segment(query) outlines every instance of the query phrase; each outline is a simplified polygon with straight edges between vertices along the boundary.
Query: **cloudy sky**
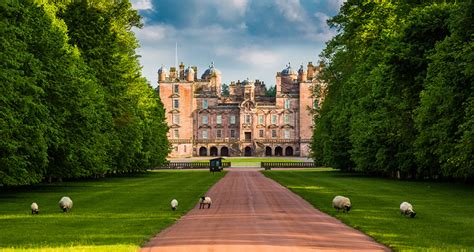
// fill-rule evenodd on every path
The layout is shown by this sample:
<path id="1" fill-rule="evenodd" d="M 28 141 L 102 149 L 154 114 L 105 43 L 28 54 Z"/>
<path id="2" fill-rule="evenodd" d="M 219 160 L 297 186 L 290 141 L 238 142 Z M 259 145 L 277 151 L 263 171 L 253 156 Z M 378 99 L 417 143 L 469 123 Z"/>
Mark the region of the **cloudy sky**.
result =
<path id="1" fill-rule="evenodd" d="M 175 65 L 175 46 L 178 45 L 178 61 L 188 65 L 197 65 L 199 77 L 212 61 L 222 73 L 223 84 L 234 80 L 255 79 L 264 80 L 268 87 L 274 85 L 276 72 L 283 70 L 289 61 L 296 71 L 303 62 L 305 66 L 309 61 L 318 62 L 318 56 L 327 41 L 334 35 L 335 31 L 328 28 L 326 21 L 329 17 L 336 15 L 343 0 L 131 0 L 133 6 L 143 16 L 144 28 L 133 30 L 142 45 L 137 54 L 141 55 L 144 76 L 156 87 L 157 71 L 162 64 L 168 68 Z"/>

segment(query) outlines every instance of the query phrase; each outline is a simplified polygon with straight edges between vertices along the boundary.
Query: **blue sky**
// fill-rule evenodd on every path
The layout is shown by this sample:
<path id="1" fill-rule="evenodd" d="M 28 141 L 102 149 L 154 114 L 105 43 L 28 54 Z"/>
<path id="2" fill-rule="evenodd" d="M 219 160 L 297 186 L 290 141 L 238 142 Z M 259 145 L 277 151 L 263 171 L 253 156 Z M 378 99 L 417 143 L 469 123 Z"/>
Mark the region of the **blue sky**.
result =
<path id="1" fill-rule="evenodd" d="M 274 85 L 276 72 L 282 70 L 290 61 L 293 68 L 298 69 L 301 63 L 305 65 L 310 61 L 316 64 L 320 52 L 325 47 L 325 42 L 335 35 L 335 31 L 330 29 L 325 22 L 328 18 L 336 15 L 343 0 L 131 0 L 133 7 L 138 9 L 143 18 L 144 28 L 134 30 L 141 46 L 138 52 L 143 69 L 143 74 L 155 88 L 158 68 L 163 64 L 168 68 L 175 65 L 175 45 L 178 44 L 178 61 L 188 65 L 198 66 L 198 76 L 202 74 L 212 61 L 222 73 L 223 84 L 234 80 L 255 79 L 264 80 L 268 87 Z"/>

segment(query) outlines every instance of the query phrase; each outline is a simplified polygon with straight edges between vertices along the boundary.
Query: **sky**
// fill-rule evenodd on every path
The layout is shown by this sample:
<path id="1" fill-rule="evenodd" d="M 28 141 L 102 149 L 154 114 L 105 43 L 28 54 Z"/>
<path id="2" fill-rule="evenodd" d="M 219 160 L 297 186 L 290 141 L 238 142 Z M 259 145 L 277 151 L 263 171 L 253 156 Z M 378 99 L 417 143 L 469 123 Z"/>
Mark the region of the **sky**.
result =
<path id="1" fill-rule="evenodd" d="M 140 61 L 143 67 L 142 72 L 153 87 L 157 87 L 157 70 L 163 65 L 168 69 L 175 65 L 175 49 L 177 44 L 178 63 L 183 62 L 185 66 L 198 66 L 198 78 L 213 61 L 215 66 L 222 74 L 222 82 L 228 84 L 232 81 L 251 79 L 264 81 L 267 86 L 275 85 L 276 72 L 283 70 L 289 62 L 294 70 L 298 70 L 302 63 L 305 67 L 309 61 L 317 64 L 319 55 L 328 40 L 335 35 L 336 31 L 328 27 L 326 20 L 337 13 L 344 0 L 131 0 L 133 8 L 137 9 L 143 18 L 144 28 L 133 30 L 141 45 L 137 52 L 141 56 Z"/>

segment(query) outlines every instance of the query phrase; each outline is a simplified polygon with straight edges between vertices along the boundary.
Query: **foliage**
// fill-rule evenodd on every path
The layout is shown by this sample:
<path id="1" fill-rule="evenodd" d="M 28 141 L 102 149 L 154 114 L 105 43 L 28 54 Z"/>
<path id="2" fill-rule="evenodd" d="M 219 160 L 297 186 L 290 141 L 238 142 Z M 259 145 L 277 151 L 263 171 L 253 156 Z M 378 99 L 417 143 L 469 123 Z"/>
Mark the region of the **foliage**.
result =
<path id="1" fill-rule="evenodd" d="M 265 96 L 268 97 L 276 97 L 276 86 L 269 86 L 271 87 L 267 89 L 265 93 Z"/>
<path id="2" fill-rule="evenodd" d="M 54 179 L 88 177 L 99 177 L 111 172 L 135 172 L 163 163 L 170 150 L 166 135 L 168 129 L 165 122 L 163 106 L 158 96 L 142 76 L 135 49 L 139 46 L 130 28 L 141 27 L 140 17 L 128 1 L 66 1 L 28 0 L 24 1 L 5 1 L 0 4 L 1 19 L 0 24 L 1 42 L 0 46 L 1 70 L 0 165 L 0 185 L 22 185 L 40 182 L 43 178 Z"/>
<path id="3" fill-rule="evenodd" d="M 64 183 L 42 184 L 29 188 L 17 188 L 13 191 L 5 191 L 0 194 L 0 217 L 2 224 L 0 250 L 11 248 L 29 248 L 35 251 L 80 251 L 135 251 L 161 230 L 171 225 L 183 215 L 196 206 L 199 198 L 217 181 L 224 176 L 226 172 L 211 174 L 207 171 L 162 171 L 134 175 L 127 177 L 113 177 L 95 181 L 71 182 Z M 58 206 L 59 199 L 67 194 L 73 200 L 74 206 L 67 214 L 62 213 Z M 33 201 L 38 203 L 40 211 L 39 215 L 32 215 L 29 206 Z M 174 197 L 180 202 L 177 211 L 172 211 L 169 204 Z"/>
<path id="4" fill-rule="evenodd" d="M 369 177 L 363 177 L 357 174 L 325 169 L 311 169 L 296 171 L 264 171 L 265 176 L 272 178 L 302 197 L 318 209 L 339 219 L 343 222 L 362 231 L 396 251 L 407 250 L 422 251 L 427 250 L 442 251 L 469 251 L 474 249 L 472 241 L 474 220 L 474 216 L 470 208 L 474 202 L 472 195 L 472 186 L 464 184 L 431 182 L 400 181 Z M 331 201 L 337 195 L 344 195 L 351 199 L 352 208 L 349 213 L 337 212 L 332 206 Z M 414 219 L 400 215 L 399 206 L 404 200 L 410 202 L 417 214 Z"/>
<path id="5" fill-rule="evenodd" d="M 473 173 L 470 168 L 460 169 L 473 162 L 472 151 L 468 148 L 470 141 L 459 142 L 460 136 L 473 131 L 468 119 L 467 99 L 472 96 L 472 32 L 466 32 L 461 24 L 469 24 L 472 18 L 468 11 L 473 3 L 437 3 L 437 1 L 407 2 L 372 1 L 346 1 L 338 15 L 329 20 L 329 24 L 338 29 L 339 34 L 329 41 L 321 56 L 325 67 L 320 78 L 328 84 L 328 90 L 319 114 L 315 119 L 316 125 L 313 136 L 312 147 L 313 159 L 322 164 L 345 170 L 354 170 L 370 174 L 386 176 L 421 177 L 437 178 L 441 176 L 471 178 Z M 446 100 L 445 109 L 438 113 L 432 113 L 444 106 L 436 101 Z M 429 93 L 433 82 L 438 82 L 439 88 Z M 464 37 L 455 35 L 463 31 Z M 454 154 L 454 149 L 463 152 Z M 453 62 L 448 67 L 445 62 Z M 445 120 L 441 114 L 448 115 Z M 429 94 L 436 96 L 428 99 Z"/>
<path id="6" fill-rule="evenodd" d="M 221 88 L 222 88 L 221 92 L 221 96 L 226 97 L 230 96 L 229 95 L 229 85 L 228 85 L 224 83 L 223 83 Z"/>

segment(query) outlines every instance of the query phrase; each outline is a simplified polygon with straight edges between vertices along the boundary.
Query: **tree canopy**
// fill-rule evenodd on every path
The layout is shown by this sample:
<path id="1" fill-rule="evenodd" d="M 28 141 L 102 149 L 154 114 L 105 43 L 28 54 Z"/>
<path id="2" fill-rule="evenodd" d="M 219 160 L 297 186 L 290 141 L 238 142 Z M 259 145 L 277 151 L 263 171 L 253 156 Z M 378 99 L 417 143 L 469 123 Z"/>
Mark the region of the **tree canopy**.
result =
<path id="1" fill-rule="evenodd" d="M 473 66 L 473 49 L 472 38 L 473 30 L 472 15 L 473 1 L 363 1 L 349 0 L 342 6 L 339 14 L 329 20 L 329 24 L 338 30 L 338 34 L 328 42 L 321 56 L 325 68 L 321 77 L 328 85 L 327 94 L 316 121 L 312 144 L 313 157 L 320 163 L 347 170 L 353 170 L 376 175 L 421 178 L 472 178 L 474 174 L 472 134 Z"/>
<path id="2" fill-rule="evenodd" d="M 166 125 L 163 106 L 157 94 L 141 75 L 141 70 L 135 50 L 139 44 L 130 29 L 141 26 L 140 17 L 128 1 L 86 0 L 74 1 L 26 0 L 22 1 L 1 1 L 0 6 L 0 67 L 1 97 L 0 106 L 0 185 L 21 185 L 37 183 L 45 179 L 56 179 L 103 176 L 107 173 L 139 171 L 162 164 L 170 151 L 166 135 L 168 129 Z"/>

